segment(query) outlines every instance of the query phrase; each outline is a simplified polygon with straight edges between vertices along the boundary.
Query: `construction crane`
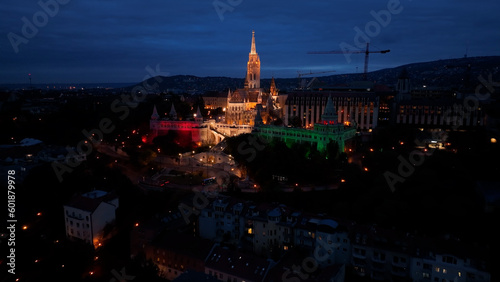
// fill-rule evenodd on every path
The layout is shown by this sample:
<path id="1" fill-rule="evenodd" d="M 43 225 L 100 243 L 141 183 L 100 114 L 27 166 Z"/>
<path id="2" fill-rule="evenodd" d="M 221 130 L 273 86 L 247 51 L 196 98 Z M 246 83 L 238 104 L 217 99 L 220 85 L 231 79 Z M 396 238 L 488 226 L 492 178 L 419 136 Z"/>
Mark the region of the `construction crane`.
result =
<path id="1" fill-rule="evenodd" d="M 360 50 L 356 50 L 336 51 L 312 51 L 307 53 L 310 54 L 352 54 L 365 53 L 365 57 L 364 70 L 363 79 L 367 81 L 368 64 L 369 58 L 369 54 L 372 53 L 379 53 L 384 54 L 390 52 L 390 50 L 374 51 L 369 51 L 369 43 L 366 44 L 366 50 L 364 51 Z"/>
<path id="2" fill-rule="evenodd" d="M 297 70 L 298 76 L 298 87 L 301 88 L 302 88 L 301 81 L 301 77 L 304 76 L 314 74 L 319 74 L 326 73 L 337 72 L 335 71 L 330 71 L 314 72 L 310 71 L 309 73 L 301 73 L 298 71 Z"/>

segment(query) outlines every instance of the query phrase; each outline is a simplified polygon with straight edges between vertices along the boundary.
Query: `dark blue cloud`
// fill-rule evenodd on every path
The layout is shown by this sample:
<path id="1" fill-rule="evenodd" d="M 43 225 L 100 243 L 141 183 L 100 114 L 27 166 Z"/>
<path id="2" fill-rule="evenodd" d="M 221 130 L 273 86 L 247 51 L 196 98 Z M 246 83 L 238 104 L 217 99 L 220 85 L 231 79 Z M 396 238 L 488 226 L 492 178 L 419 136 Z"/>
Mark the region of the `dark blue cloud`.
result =
<path id="1" fill-rule="evenodd" d="M 343 0 L 331 1 L 196 0 L 185 1 L 155 0 L 143 1 L 121 0 L 69 0 L 67 4 L 61 5 L 55 16 L 48 16 L 47 24 L 38 28 L 38 32 L 25 43 L 19 44 L 17 54 L 9 41 L 9 33 L 22 36 L 23 16 L 33 22 L 33 16 L 43 10 L 36 1 L 20 0 L 9 0 L 0 7 L 2 14 L 0 49 L 0 83 L 18 83 L 27 81 L 27 73 L 31 73 L 35 82 L 134 82 L 142 80 L 147 73 L 146 67 L 160 65 L 162 72 L 172 74 L 191 74 L 201 76 L 224 76 L 243 77 L 250 48 L 251 31 L 256 30 L 257 50 L 262 60 L 262 77 L 293 77 L 302 72 L 335 70 L 339 73 L 361 71 L 365 60 L 362 54 L 352 55 L 350 64 L 343 55 L 307 55 L 308 51 L 340 50 L 339 44 L 343 42 L 355 46 L 356 27 L 363 31 L 375 20 L 372 13 L 387 9 L 388 4 L 396 1 Z M 373 50 L 391 49 L 391 53 L 370 55 L 370 70 L 397 66 L 402 64 L 464 56 L 467 47 L 470 56 L 499 55 L 500 45 L 499 20 L 496 14 L 500 7 L 500 2 L 493 0 L 474 1 L 454 0 L 420 1 L 399 0 L 400 12 L 392 15 L 387 25 L 381 27 L 370 39 Z M 215 8 L 213 3 L 237 4 L 222 13 Z"/>

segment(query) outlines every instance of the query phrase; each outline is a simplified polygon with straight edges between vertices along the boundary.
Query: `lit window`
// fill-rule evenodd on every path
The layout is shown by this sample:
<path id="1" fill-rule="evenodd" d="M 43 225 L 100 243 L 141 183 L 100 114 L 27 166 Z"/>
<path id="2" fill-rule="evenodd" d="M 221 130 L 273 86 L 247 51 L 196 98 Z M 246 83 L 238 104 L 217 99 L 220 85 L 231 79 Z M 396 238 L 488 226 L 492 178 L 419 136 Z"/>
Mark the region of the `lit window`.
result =
<path id="1" fill-rule="evenodd" d="M 442 271 L 445 275 L 447 272 L 447 271 L 444 267 Z"/>
<path id="2" fill-rule="evenodd" d="M 440 272 L 440 268 L 439 267 L 435 267 L 435 271 L 439 273 Z"/>

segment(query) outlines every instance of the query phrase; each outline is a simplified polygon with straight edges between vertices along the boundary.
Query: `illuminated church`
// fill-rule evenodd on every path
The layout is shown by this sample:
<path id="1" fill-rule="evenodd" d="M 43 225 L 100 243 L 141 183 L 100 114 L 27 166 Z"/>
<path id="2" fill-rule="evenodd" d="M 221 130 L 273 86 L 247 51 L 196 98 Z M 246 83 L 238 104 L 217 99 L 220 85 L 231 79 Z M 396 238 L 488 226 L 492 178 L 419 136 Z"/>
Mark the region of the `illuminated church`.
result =
<path id="1" fill-rule="evenodd" d="M 238 89 L 232 92 L 229 90 L 227 99 L 226 116 L 226 123 L 233 125 L 248 125 L 253 126 L 257 114 L 260 113 L 262 119 L 264 123 L 268 123 L 272 121 L 272 117 L 279 106 L 278 95 L 278 91 L 273 77 L 269 92 L 260 87 L 260 59 L 256 50 L 255 37 L 255 33 L 253 30 L 252 37 L 251 48 L 247 65 L 247 71 L 245 79 L 244 88 Z"/>

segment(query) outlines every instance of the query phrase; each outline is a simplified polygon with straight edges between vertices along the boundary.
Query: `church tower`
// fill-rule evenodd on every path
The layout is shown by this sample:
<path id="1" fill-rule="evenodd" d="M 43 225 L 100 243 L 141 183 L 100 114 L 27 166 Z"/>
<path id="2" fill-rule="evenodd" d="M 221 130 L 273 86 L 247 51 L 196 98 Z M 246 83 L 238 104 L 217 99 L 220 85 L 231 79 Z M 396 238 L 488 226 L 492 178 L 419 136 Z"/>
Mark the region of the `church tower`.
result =
<path id="1" fill-rule="evenodd" d="M 252 37 L 251 50 L 249 54 L 249 59 L 247 65 L 247 73 L 245 81 L 245 88 L 256 89 L 260 88 L 260 59 L 256 51 L 255 38 L 255 33 L 256 32 L 252 31 Z"/>
<path id="2" fill-rule="evenodd" d="M 321 120 L 323 124 L 337 124 L 338 122 L 338 116 L 334 106 L 333 100 L 332 100 L 331 96 L 329 96 L 323 113 L 321 116 Z"/>
<path id="3" fill-rule="evenodd" d="M 278 95 L 278 88 L 277 90 L 276 85 L 274 77 L 272 77 L 272 79 L 270 89 L 270 95 L 273 99 L 274 101 Z"/>

